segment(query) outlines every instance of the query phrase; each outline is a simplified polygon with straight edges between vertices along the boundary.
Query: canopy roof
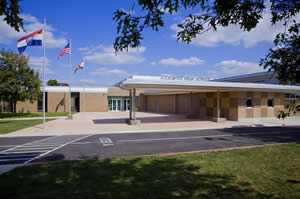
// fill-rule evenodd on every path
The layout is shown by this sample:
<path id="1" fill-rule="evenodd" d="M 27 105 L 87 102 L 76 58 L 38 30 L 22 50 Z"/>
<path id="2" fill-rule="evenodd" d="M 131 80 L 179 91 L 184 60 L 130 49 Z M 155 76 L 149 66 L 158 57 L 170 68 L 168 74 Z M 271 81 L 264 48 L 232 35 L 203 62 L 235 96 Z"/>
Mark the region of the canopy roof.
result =
<path id="1" fill-rule="evenodd" d="M 281 85 L 275 84 L 251 83 L 229 82 L 201 80 L 187 79 L 182 78 L 182 79 L 160 76 L 131 76 L 118 84 L 121 88 L 126 89 L 133 89 L 133 88 L 144 91 L 145 93 L 150 92 L 152 93 L 156 91 L 159 92 L 168 91 L 172 92 L 176 91 L 193 92 L 199 91 L 197 92 L 230 91 L 254 91 L 273 92 L 296 93 L 300 93 L 300 86 Z"/>

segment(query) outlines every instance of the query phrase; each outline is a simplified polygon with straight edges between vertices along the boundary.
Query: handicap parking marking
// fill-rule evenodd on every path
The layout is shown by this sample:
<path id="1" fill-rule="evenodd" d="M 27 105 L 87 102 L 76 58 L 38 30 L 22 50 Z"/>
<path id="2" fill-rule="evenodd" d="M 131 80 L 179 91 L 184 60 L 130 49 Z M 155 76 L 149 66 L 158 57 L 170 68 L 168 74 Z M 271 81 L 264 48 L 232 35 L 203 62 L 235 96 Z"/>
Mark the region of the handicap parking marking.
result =
<path id="1" fill-rule="evenodd" d="M 105 147 L 106 146 L 113 146 L 114 144 L 112 140 L 108 137 L 100 137 L 98 138 L 100 143 Z"/>

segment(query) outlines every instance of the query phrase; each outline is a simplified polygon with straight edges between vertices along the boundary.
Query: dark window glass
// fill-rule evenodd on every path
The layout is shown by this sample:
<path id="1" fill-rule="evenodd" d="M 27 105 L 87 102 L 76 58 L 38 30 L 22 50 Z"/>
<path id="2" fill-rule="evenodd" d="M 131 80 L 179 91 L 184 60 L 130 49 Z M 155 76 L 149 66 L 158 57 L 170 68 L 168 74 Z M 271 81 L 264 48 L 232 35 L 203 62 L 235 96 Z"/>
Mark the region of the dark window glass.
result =
<path id="1" fill-rule="evenodd" d="M 251 97 L 250 99 L 249 97 L 246 101 L 246 107 L 252 107 L 253 106 L 252 101 Z"/>
<path id="2" fill-rule="evenodd" d="M 267 103 L 268 107 L 273 107 L 274 105 L 274 100 L 272 99 L 268 99 Z"/>

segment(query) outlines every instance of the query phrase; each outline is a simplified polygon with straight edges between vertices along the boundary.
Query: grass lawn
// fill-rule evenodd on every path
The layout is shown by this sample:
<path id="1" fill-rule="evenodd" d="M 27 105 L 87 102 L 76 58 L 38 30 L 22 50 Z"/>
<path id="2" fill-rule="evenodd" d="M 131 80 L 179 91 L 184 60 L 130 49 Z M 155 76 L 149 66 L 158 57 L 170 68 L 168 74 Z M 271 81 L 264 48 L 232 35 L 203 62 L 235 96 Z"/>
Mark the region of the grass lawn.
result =
<path id="1" fill-rule="evenodd" d="M 44 121 L 40 120 L 16 120 L 12 121 L 6 120 L 4 121 L 0 121 L 0 134 L 3 134 L 15 131 L 21 129 L 25 128 L 39 124 L 40 124 Z"/>
<path id="2" fill-rule="evenodd" d="M 41 112 L 33 112 L 31 113 L 0 113 L 0 118 L 13 118 L 30 117 L 42 117 L 43 115 L 43 113 Z M 49 117 L 60 116 L 67 116 L 68 114 L 68 112 L 49 112 L 45 114 Z"/>
<path id="3" fill-rule="evenodd" d="M 16 169 L 0 176 L 0 198 L 23 198 L 64 199 L 68 198 L 76 199 L 82 198 L 103 199 L 107 198 L 114 199 L 128 198 L 133 199 L 157 199 L 162 198 L 167 199 L 178 198 L 182 199 L 205 198 L 243 199 L 252 198 L 300 198 L 300 144 L 296 144 L 269 146 L 258 148 L 237 150 L 204 154 L 189 154 L 165 157 L 157 156 L 119 158 L 100 160 L 66 161 L 40 165 L 34 165 Z"/>

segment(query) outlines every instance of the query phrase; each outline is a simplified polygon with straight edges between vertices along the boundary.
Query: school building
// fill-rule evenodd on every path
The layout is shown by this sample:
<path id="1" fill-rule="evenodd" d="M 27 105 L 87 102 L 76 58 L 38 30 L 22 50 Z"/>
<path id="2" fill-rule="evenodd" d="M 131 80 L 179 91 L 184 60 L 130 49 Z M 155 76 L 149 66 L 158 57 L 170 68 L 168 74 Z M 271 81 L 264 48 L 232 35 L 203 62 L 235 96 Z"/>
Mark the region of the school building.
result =
<path id="1" fill-rule="evenodd" d="M 71 101 L 69 96 L 70 88 L 65 86 L 53 87 L 49 86 L 45 87 L 46 95 L 46 112 L 68 112 L 69 108 L 69 103 L 71 103 L 72 111 L 77 112 L 93 112 L 116 111 L 129 111 L 129 118 L 131 122 L 136 120 L 135 111 L 160 113 L 179 114 L 185 115 L 189 118 L 197 118 L 200 120 L 211 120 L 215 121 L 232 120 L 237 121 L 247 119 L 255 119 L 276 117 L 278 112 L 285 109 L 285 105 L 292 100 L 296 100 L 300 93 L 300 86 L 296 85 L 282 85 L 274 83 L 260 81 L 256 82 L 256 78 L 253 76 L 242 76 L 235 78 L 220 79 L 210 81 L 187 77 L 159 76 L 132 76 L 116 84 L 116 87 L 91 87 L 87 88 L 81 87 L 71 87 Z M 17 112 L 35 112 L 42 111 L 42 100 L 31 102 L 17 102 Z M 257 77 L 262 75 L 257 73 Z"/>

